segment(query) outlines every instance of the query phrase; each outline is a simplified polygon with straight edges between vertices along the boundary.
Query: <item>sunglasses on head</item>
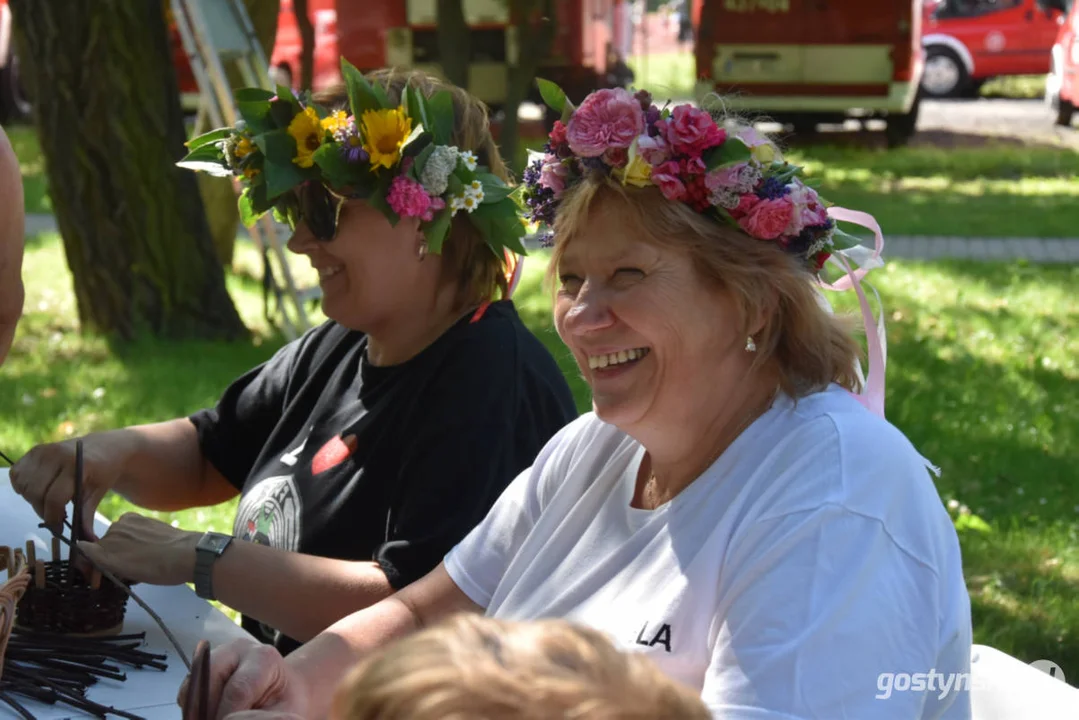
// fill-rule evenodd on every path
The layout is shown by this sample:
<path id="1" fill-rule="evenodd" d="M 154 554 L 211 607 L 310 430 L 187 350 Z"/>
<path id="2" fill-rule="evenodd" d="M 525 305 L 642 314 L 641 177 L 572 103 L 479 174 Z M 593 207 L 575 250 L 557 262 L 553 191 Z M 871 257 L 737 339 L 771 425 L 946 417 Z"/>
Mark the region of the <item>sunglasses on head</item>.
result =
<path id="1" fill-rule="evenodd" d="M 318 240 L 328 242 L 335 237 L 341 210 L 347 198 L 332 191 L 319 182 L 309 181 L 285 194 L 277 205 L 291 230 L 295 231 L 301 220 Z"/>

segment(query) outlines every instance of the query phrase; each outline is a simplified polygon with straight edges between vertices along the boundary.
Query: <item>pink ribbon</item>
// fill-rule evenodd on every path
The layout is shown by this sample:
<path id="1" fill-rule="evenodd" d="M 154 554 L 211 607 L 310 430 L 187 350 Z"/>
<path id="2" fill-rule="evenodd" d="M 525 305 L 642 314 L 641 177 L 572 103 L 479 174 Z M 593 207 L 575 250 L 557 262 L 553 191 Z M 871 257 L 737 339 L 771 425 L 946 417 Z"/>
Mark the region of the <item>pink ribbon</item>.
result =
<path id="1" fill-rule="evenodd" d="M 879 321 L 874 321 L 873 313 L 860 281 L 870 270 L 879 265 L 884 243 L 882 231 L 875 219 L 867 213 L 836 207 L 828 208 L 828 215 L 836 220 L 855 223 L 873 231 L 875 238 L 875 249 L 858 263 L 859 267 L 855 270 L 848 260 L 847 251 L 841 251 L 832 255 L 831 259 L 844 269 L 846 274 L 830 284 L 821 282 L 822 288 L 828 290 L 845 291 L 853 287 L 858 297 L 867 337 L 869 372 L 862 392 L 853 394 L 861 404 L 881 418 L 885 418 L 885 377 L 886 355 L 883 310 Z"/>
<path id="2" fill-rule="evenodd" d="M 507 299 L 511 298 L 520 280 L 522 274 L 522 270 L 525 258 L 524 256 L 516 256 L 516 261 L 513 268 L 512 273 L 509 278 Z M 513 261 L 514 255 L 510 250 L 504 250 L 507 261 Z"/>

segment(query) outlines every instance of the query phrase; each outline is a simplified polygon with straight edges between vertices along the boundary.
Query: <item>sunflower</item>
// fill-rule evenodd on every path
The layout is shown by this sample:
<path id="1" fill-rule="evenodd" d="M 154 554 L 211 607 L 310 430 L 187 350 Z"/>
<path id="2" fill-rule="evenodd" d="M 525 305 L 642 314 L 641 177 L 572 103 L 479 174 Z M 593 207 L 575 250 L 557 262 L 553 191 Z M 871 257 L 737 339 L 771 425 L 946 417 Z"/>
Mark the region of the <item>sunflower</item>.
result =
<path id="1" fill-rule="evenodd" d="M 321 146 L 323 133 L 318 115 L 313 107 L 306 107 L 303 112 L 295 116 L 289 125 L 286 131 L 296 140 L 297 154 L 292 162 L 303 168 L 310 168 L 313 164 L 313 153 Z"/>
<path id="2" fill-rule="evenodd" d="M 364 138 L 364 148 L 369 155 L 372 171 L 376 171 L 378 167 L 392 168 L 400 159 L 402 145 L 412 131 L 412 123 L 403 106 L 394 109 L 370 110 L 364 112 L 362 118 L 362 134 Z"/>

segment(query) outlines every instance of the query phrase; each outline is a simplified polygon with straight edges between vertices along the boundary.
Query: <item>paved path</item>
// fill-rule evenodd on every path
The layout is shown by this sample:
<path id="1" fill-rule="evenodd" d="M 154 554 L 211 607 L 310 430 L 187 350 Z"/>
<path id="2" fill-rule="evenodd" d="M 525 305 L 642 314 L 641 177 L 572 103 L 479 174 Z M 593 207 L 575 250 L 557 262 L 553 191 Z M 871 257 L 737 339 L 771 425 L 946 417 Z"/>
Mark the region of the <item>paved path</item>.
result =
<path id="1" fill-rule="evenodd" d="M 994 261 L 1025 259 L 1035 263 L 1079 263 L 1079 239 L 1001 238 L 994 239 L 984 238 L 898 236 L 885 236 L 885 258 L 923 259 L 927 260 L 949 258 Z M 52 215 L 36 214 L 26 217 L 26 234 L 31 235 L 57 229 Z M 241 234 L 245 234 L 241 227 Z"/>

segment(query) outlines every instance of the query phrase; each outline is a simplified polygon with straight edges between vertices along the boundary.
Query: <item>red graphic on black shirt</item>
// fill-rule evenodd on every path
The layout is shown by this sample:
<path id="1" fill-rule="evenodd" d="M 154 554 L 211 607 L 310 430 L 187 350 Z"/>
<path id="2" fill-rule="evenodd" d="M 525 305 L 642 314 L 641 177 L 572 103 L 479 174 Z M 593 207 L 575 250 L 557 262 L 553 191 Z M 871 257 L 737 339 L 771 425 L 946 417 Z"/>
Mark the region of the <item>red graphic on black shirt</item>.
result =
<path id="1" fill-rule="evenodd" d="M 350 434 L 343 439 L 338 436 L 331 438 L 318 452 L 313 458 L 311 467 L 313 475 L 317 475 L 335 467 L 348 458 L 356 449 L 357 441 L 355 436 Z"/>

